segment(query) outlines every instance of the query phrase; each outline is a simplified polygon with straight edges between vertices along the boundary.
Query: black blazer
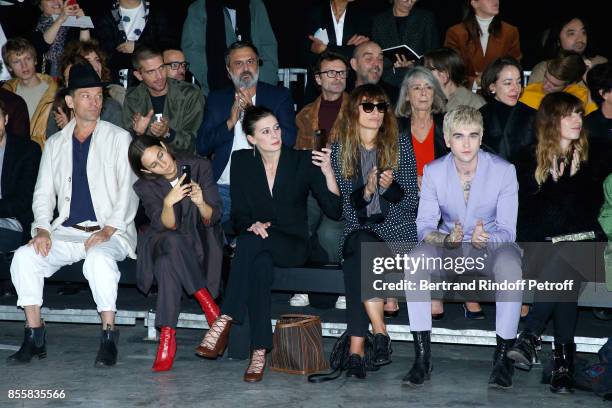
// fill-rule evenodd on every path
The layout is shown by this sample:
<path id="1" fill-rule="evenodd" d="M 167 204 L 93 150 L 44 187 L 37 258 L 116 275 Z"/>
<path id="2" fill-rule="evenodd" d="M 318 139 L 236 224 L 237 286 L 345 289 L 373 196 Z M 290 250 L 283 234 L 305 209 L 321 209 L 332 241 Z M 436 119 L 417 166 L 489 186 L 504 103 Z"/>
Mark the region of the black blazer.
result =
<path id="1" fill-rule="evenodd" d="M 326 215 L 336 220 L 341 217 L 341 198 L 328 190 L 324 177 L 319 168 L 313 165 L 310 151 L 298 151 L 283 145 L 277 169 L 272 196 L 270 193 L 261 156 L 256 150 L 246 149 L 236 151 L 232 154 L 230 175 L 231 217 L 235 231 L 240 234 L 251 233 L 246 231 L 254 222 L 270 222 L 270 235 L 275 245 L 286 249 L 279 252 L 291 257 L 306 259 L 308 248 L 307 196 L 311 190 Z"/>
<path id="2" fill-rule="evenodd" d="M 346 45 L 347 41 L 355 34 L 370 37 L 371 33 L 371 17 L 361 9 L 353 3 L 348 3 L 345 16 L 343 29 L 342 46 L 335 45 L 337 41 L 334 27 L 333 18 L 329 1 L 326 1 L 321 4 L 312 8 L 306 20 L 304 39 L 304 62 L 311 68 L 319 57 L 310 51 L 312 41 L 308 39 L 308 35 L 314 35 L 319 28 L 327 30 L 329 43 L 326 49 L 343 55 L 348 59 L 352 57 L 354 46 Z"/>
<path id="3" fill-rule="evenodd" d="M 514 107 L 510 107 L 498 101 L 490 101 L 479 109 L 483 117 L 483 131 L 482 148 L 486 151 L 500 156 L 515 165 L 522 151 L 535 143 L 535 133 L 533 128 L 536 111 L 519 101 Z"/>
<path id="4" fill-rule="evenodd" d="M 197 208 L 189 198 L 185 198 L 178 203 L 174 205 L 176 224 L 176 230 L 169 230 L 161 223 L 161 215 L 163 208 L 163 200 L 172 187 L 162 176 L 152 180 L 141 179 L 136 182 L 133 187 L 140 199 L 147 215 L 151 221 L 149 226 L 143 233 L 139 234 L 138 241 L 137 285 L 144 293 L 148 292 L 153 281 L 153 274 L 154 264 L 159 251 L 158 246 L 159 240 L 169 233 L 178 234 L 185 237 L 185 241 L 191 243 L 190 249 L 193 256 L 180 263 L 173 262 L 177 268 L 186 268 L 192 270 L 201 270 L 206 280 L 206 286 L 215 298 L 219 294 L 221 279 L 222 249 L 223 242 L 222 229 L 218 222 L 220 218 L 222 209 L 222 202 L 212 175 L 212 169 L 209 160 L 185 154 L 176 154 L 177 167 L 186 164 L 191 165 L 191 178 L 201 186 L 204 199 L 212 208 L 213 212 L 208 224 L 204 224 Z"/>
<path id="5" fill-rule="evenodd" d="M 434 130 L 434 158 L 436 159 L 443 156 L 449 152 L 444 139 L 443 126 L 444 114 L 433 114 Z M 399 132 L 401 137 L 405 137 L 412 142 L 411 125 L 411 118 L 398 117 L 398 122 Z"/>
<path id="6" fill-rule="evenodd" d="M 34 188 L 36 183 L 41 155 L 41 151 L 39 145 L 27 139 L 12 135 L 7 133 L 4 160 L 2 166 L 1 187 L 2 197 L 0 201 L 0 218 L 16 218 L 22 225 L 25 240 L 30 234 L 30 227 L 33 220 L 32 205 Z"/>

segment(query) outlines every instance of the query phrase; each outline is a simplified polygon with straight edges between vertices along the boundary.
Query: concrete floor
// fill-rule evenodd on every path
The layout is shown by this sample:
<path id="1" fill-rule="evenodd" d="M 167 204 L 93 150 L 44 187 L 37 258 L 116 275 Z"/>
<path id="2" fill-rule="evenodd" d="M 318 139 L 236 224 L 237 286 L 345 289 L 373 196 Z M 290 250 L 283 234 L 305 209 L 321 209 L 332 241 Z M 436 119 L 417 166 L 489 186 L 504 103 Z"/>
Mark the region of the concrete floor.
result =
<path id="1" fill-rule="evenodd" d="M 178 351 L 173 370 L 165 373 L 154 373 L 150 370 L 156 351 L 156 344 L 141 341 L 147 333 L 142 326 L 121 326 L 120 355 L 117 366 L 109 369 L 95 369 L 93 363 L 98 345 L 98 326 L 48 323 L 48 357 L 25 366 L 7 366 L 5 360 L 22 342 L 23 324 L 16 322 L 0 322 L 0 407 L 60 406 L 75 407 L 307 407 L 403 407 L 407 406 L 450 407 L 608 407 L 612 406 L 592 394 L 578 391 L 572 395 L 563 396 L 551 394 L 546 386 L 539 383 L 541 370 L 535 369 L 528 373 L 517 371 L 514 378 L 514 388 L 508 391 L 490 390 L 486 386 L 491 367 L 492 347 L 475 346 L 433 345 L 434 369 L 432 382 L 418 390 L 401 386 L 401 379 L 410 367 L 412 354 L 412 343 L 394 343 L 393 363 L 361 380 L 341 378 L 325 384 L 310 384 L 301 376 L 277 373 L 267 370 L 263 382 L 256 384 L 245 384 L 241 378 L 247 362 L 224 359 L 210 361 L 197 358 L 192 351 L 202 336 L 201 330 L 178 329 Z M 65 400 L 8 400 L 8 392 L 12 389 L 38 389 L 65 390 Z M 325 339 L 326 350 L 330 351 L 335 339 Z M 581 355 L 594 361 L 595 355 Z"/>

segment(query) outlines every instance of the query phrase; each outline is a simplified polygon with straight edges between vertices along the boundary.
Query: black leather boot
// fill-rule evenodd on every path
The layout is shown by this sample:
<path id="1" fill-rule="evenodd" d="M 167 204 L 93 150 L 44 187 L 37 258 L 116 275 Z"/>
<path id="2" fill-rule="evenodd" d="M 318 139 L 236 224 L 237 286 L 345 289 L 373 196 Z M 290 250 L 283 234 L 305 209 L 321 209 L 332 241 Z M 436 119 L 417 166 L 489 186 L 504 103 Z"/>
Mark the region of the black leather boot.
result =
<path id="1" fill-rule="evenodd" d="M 532 369 L 532 365 L 539 362 L 537 352 L 539 341 L 539 337 L 531 332 L 522 331 L 513 346 L 507 351 L 507 357 L 514 361 L 514 366 L 519 369 L 528 371 Z"/>
<path id="2" fill-rule="evenodd" d="M 507 357 L 507 352 L 515 344 L 515 339 L 504 340 L 500 336 L 496 336 L 497 346 L 494 354 L 493 365 L 493 369 L 489 379 L 489 387 L 494 388 L 507 389 L 512 388 L 512 377 L 514 370 L 513 361 Z"/>
<path id="3" fill-rule="evenodd" d="M 357 354 L 350 354 L 347 368 L 346 377 L 355 377 L 359 379 L 366 379 L 366 369 L 365 358 L 360 356 Z"/>
<path id="4" fill-rule="evenodd" d="M 391 363 L 390 356 L 392 352 L 391 344 L 391 340 L 389 336 L 381 333 L 379 333 L 374 336 L 374 350 L 375 354 L 374 359 L 374 365 L 379 366 L 383 366 Z"/>
<path id="5" fill-rule="evenodd" d="M 98 367 L 111 366 L 116 364 L 118 352 L 117 347 L 119 336 L 119 330 L 111 330 L 110 325 L 108 325 L 106 330 L 102 330 L 101 335 L 101 340 L 100 345 L 95 361 L 95 366 Z"/>
<path id="6" fill-rule="evenodd" d="M 574 390 L 574 357 L 576 349 L 575 343 L 571 343 L 565 344 L 555 343 L 555 347 L 553 353 L 553 368 L 550 381 L 550 390 L 554 393 L 572 393 Z"/>
<path id="7" fill-rule="evenodd" d="M 46 329 L 43 323 L 42 327 L 32 328 L 26 326 L 24 332 L 24 340 L 19 350 L 7 358 L 7 363 L 12 364 L 20 364 L 29 363 L 33 357 L 37 357 L 41 360 L 47 356 L 46 351 Z"/>
<path id="8" fill-rule="evenodd" d="M 431 331 L 423 331 L 419 332 L 412 332 L 414 343 L 415 359 L 412 367 L 406 376 L 401 380 L 404 385 L 415 386 L 421 386 L 426 381 L 430 380 L 430 375 L 433 369 L 433 365 L 431 362 Z"/>

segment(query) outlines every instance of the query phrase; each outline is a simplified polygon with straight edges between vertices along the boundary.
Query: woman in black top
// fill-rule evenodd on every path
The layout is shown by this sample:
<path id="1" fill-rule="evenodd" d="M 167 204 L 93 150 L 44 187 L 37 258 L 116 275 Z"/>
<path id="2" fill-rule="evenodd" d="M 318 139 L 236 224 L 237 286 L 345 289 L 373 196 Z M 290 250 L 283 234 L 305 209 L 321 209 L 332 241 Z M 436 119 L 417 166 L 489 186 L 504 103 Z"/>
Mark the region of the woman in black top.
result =
<path id="1" fill-rule="evenodd" d="M 160 340 L 157 354 L 153 367 L 154 372 L 171 370 L 176 351 L 175 331 L 178 319 L 183 291 L 194 297 L 200 304 L 210 326 L 220 313 L 213 299 L 219 292 L 222 259 L 222 230 L 219 224 L 222 203 L 213 178 L 210 162 L 206 159 L 183 154 L 175 156 L 160 139 L 144 135 L 133 140 L 128 151 L 129 161 L 133 171 L 140 179 L 133 185 L 151 222 L 138 239 L 137 283 L 140 290 L 147 294 L 155 278 L 158 288 L 155 325 L 160 328 Z M 189 165 L 189 178 L 180 170 Z"/>
<path id="2" fill-rule="evenodd" d="M 536 292 L 533 309 L 527 318 L 525 329 L 520 335 L 515 345 L 508 353 L 508 357 L 529 368 L 536 357 L 535 344 L 551 317 L 554 321 L 555 350 L 553 358 L 554 364 L 550 385 L 551 391 L 564 393 L 573 391 L 573 362 L 575 350 L 574 335 L 577 318 L 577 300 L 582 278 L 574 266 L 582 264 L 576 257 L 585 251 L 576 250 L 577 244 L 568 241 L 593 240 L 602 233 L 597 220 L 598 213 L 603 201 L 602 184 L 596 180 L 588 161 L 589 152 L 587 135 L 582 126 L 584 109 L 581 101 L 573 95 L 557 91 L 544 97 L 536 117 L 537 144 L 517 165 L 517 175 L 519 182 L 519 208 L 517 232 L 520 242 L 526 243 L 525 256 L 529 272 L 538 273 L 537 281 L 561 282 L 572 280 L 574 284 L 572 291 Z M 577 262 L 567 263 L 570 258 Z M 571 238 L 568 234 L 577 234 Z"/>
<path id="3" fill-rule="evenodd" d="M 265 363 L 265 353 L 272 348 L 271 303 L 270 291 L 274 266 L 293 267 L 302 265 L 309 255 L 309 239 L 307 219 L 307 198 L 310 190 L 327 216 L 338 220 L 341 215 L 339 192 L 330 164 L 330 150 L 325 148 L 321 151 L 300 151 L 285 147 L 281 142 L 281 128 L 272 112 L 265 107 L 253 106 L 246 110 L 242 125 L 248 141 L 254 148 L 236 151 L 232 154 L 230 173 L 230 192 L 232 200 L 231 219 L 238 238 L 220 317 L 216 320 L 202 341 L 196 352 L 200 356 L 213 359 L 222 354 L 227 343 L 231 322 L 242 322 L 248 312 L 252 353 L 250 362 L 243 379 L 248 382 L 256 382 L 262 380 Z"/>
<path id="4" fill-rule="evenodd" d="M 363 302 L 361 294 L 361 265 L 362 243 L 386 243 L 389 248 L 384 255 L 390 256 L 391 252 L 406 253 L 417 241 L 415 220 L 418 201 L 418 193 L 415 158 L 410 139 L 406 137 L 399 137 L 396 119 L 391 110 L 389 100 L 383 89 L 376 85 L 369 84 L 357 87 L 351 94 L 339 135 L 339 143 L 332 145 L 332 164 L 342 197 L 343 215 L 346 220 L 342 249 L 343 267 L 347 309 L 347 333 L 350 337 L 349 364 L 347 375 L 363 379 L 366 375 L 364 345 L 370 321 L 374 330 L 375 366 L 381 366 L 390 363 L 391 346 L 383 315 L 383 299 L 374 298 Z"/>
<path id="5" fill-rule="evenodd" d="M 523 78 L 522 69 L 518 61 L 510 57 L 503 57 L 495 60 L 486 68 L 482 75 L 482 93 L 488 103 L 480 108 L 483 118 L 484 130 L 481 148 L 502 157 L 515 165 L 518 153 L 525 147 L 534 143 L 535 139 L 533 131 L 533 121 L 536 111 L 519 101 L 521 95 Z"/>

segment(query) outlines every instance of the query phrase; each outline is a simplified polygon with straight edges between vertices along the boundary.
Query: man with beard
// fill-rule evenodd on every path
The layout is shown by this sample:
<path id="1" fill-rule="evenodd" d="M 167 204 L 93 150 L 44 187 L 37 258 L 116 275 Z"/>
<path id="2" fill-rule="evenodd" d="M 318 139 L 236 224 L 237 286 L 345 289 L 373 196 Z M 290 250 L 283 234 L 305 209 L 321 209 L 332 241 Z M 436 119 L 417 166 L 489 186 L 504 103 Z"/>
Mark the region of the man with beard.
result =
<path id="1" fill-rule="evenodd" d="M 280 125 L 282 132 L 282 143 L 292 148 L 295 143 L 296 135 L 294 103 L 288 89 L 267 84 L 259 81 L 259 56 L 257 48 L 251 43 L 238 41 L 230 46 L 225 58 L 226 68 L 234 87 L 210 92 L 204 114 L 204 120 L 198 134 L 196 142 L 197 152 L 203 156 L 212 156 L 213 172 L 223 203 L 222 222 L 228 221 L 231 203 L 229 194 L 231 153 L 236 150 L 251 148 L 242 129 L 241 122 L 244 110 L 251 105 L 264 106 L 272 110 Z"/>
<path id="2" fill-rule="evenodd" d="M 399 90 L 395 87 L 381 80 L 383 72 L 383 67 L 384 59 L 382 49 L 376 42 L 370 41 L 358 45 L 354 50 L 353 55 L 350 61 L 350 64 L 355 73 L 355 82 L 353 87 L 350 87 L 349 92 L 356 87 L 365 84 L 377 84 L 383 88 L 393 105 L 397 104 L 397 99 L 399 95 Z"/>
<path id="3" fill-rule="evenodd" d="M 166 77 L 166 70 L 161 51 L 148 47 L 143 47 L 135 51 L 133 59 L 134 74 L 141 83 L 127 92 L 123 107 L 123 120 L 124 128 L 132 131 L 135 136 L 147 134 L 160 138 L 176 152 L 195 152 L 194 140 L 198 129 L 201 124 L 204 106 L 204 98 L 199 89 L 191 84 Z"/>

